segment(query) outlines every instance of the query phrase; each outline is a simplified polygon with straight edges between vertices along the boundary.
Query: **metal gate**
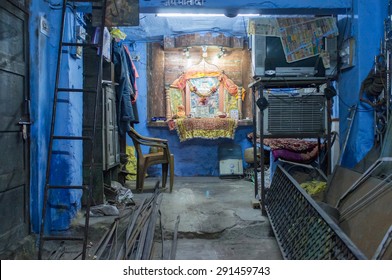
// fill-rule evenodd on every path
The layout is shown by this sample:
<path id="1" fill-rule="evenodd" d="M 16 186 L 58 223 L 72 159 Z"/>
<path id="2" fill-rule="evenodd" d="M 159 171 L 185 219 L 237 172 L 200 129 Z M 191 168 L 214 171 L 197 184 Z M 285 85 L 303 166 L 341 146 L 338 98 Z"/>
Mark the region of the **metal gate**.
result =
<path id="1" fill-rule="evenodd" d="M 299 185 L 281 166 L 278 166 L 274 175 L 271 186 L 266 195 L 266 210 L 279 245 L 284 258 L 293 260 L 327 259 L 349 260 L 366 258 L 340 228 L 310 196 Z"/>

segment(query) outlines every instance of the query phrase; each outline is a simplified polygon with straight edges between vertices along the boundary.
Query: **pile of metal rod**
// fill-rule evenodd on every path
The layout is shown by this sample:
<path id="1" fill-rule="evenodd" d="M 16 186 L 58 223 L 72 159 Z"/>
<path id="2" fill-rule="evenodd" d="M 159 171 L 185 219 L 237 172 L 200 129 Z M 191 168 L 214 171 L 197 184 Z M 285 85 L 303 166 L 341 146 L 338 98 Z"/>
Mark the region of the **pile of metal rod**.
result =
<path id="1" fill-rule="evenodd" d="M 152 258 L 152 251 L 154 240 L 154 236 L 157 219 L 159 212 L 160 205 L 162 201 L 162 195 L 158 188 L 159 182 L 157 182 L 154 194 L 149 198 L 142 201 L 133 212 L 118 218 L 114 221 L 109 229 L 104 235 L 98 245 L 94 253 L 94 259 L 121 260 L 131 259 L 136 260 L 144 260 Z"/>

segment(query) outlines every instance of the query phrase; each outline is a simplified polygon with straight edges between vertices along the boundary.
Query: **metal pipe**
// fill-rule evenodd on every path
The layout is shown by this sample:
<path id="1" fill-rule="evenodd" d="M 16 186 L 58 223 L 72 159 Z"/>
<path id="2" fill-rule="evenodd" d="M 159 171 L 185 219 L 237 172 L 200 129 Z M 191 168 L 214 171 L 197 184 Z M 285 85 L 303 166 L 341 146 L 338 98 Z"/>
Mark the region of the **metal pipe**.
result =
<path id="1" fill-rule="evenodd" d="M 264 157 L 265 159 L 264 152 L 264 143 L 263 145 L 264 139 L 264 112 L 261 108 L 260 111 L 260 120 L 259 118 L 260 124 L 259 129 L 260 149 L 260 155 L 261 153 L 260 160 L 260 168 L 261 176 L 260 180 L 261 202 L 262 216 L 267 216 L 265 205 L 265 184 L 264 163 Z M 263 88 L 264 87 L 260 86 L 258 92 L 259 98 L 263 98 Z"/>
<path id="2" fill-rule="evenodd" d="M 255 98 L 256 90 L 256 86 L 257 85 L 253 84 L 252 89 L 252 103 L 253 123 L 253 136 L 252 141 L 253 139 L 253 144 L 254 172 L 254 195 L 256 199 L 258 195 L 258 185 L 257 166 L 257 134 L 256 130 L 257 124 L 256 103 L 256 96 Z"/>
<path id="3" fill-rule="evenodd" d="M 171 246 L 170 260 L 174 260 L 176 256 L 177 244 L 177 239 L 178 231 L 180 220 L 180 215 L 178 215 L 177 218 L 176 222 L 175 227 L 173 238 L 172 247 Z"/>

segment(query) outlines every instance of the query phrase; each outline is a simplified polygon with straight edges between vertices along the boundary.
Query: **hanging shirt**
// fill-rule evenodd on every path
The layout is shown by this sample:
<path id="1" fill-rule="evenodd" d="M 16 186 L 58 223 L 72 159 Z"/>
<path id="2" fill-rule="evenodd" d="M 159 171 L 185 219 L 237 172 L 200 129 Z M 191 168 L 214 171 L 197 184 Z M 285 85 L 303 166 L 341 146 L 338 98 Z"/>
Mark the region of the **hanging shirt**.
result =
<path id="1" fill-rule="evenodd" d="M 117 104 L 117 114 L 119 131 L 120 135 L 125 135 L 130 129 L 131 123 L 137 123 L 139 122 L 136 108 L 136 104 L 132 104 L 131 100 L 131 96 L 135 96 L 130 78 L 129 66 L 127 60 L 127 55 L 122 42 L 116 42 L 114 39 L 113 44 L 113 62 L 115 66 L 115 81 L 119 84 L 116 88 Z"/>

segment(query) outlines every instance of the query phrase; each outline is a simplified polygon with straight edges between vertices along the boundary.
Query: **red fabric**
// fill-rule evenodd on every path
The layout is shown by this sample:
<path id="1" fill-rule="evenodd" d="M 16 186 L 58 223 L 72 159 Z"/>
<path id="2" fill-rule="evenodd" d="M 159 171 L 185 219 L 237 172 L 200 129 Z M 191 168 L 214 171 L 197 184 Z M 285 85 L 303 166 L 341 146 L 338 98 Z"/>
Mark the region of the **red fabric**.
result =
<path id="1" fill-rule="evenodd" d="M 306 152 L 318 147 L 318 143 L 314 141 L 309 141 L 301 139 L 291 138 L 267 138 L 269 139 L 264 139 L 264 145 L 270 146 L 271 150 L 284 149 L 296 152 Z"/>
<path id="2" fill-rule="evenodd" d="M 319 154 L 318 143 L 315 141 L 310 141 L 302 139 L 292 138 L 267 138 L 263 140 L 263 145 L 270 147 L 272 153 L 274 157 L 275 161 L 279 159 L 302 163 L 310 163 L 317 159 Z M 253 133 L 250 133 L 246 136 L 253 142 Z M 260 138 L 256 138 L 256 142 L 260 142 Z M 323 146 L 321 144 L 321 149 Z"/>

